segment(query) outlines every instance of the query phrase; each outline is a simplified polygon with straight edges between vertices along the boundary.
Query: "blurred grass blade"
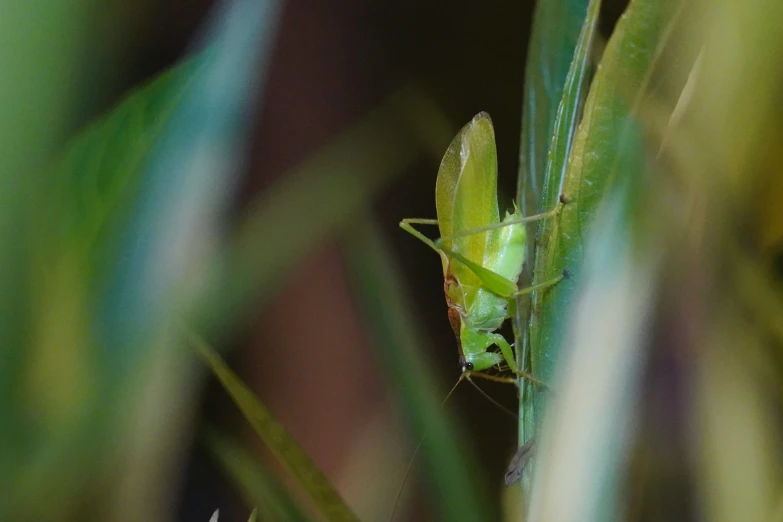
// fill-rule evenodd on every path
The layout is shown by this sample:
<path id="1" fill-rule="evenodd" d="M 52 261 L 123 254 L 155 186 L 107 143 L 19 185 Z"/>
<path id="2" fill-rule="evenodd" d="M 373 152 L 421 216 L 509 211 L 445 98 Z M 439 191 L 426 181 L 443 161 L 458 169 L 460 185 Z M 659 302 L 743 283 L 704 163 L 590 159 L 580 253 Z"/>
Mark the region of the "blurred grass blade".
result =
<path id="1" fill-rule="evenodd" d="M 407 89 L 389 97 L 385 102 L 339 136 L 290 175 L 285 176 L 249 209 L 227 253 L 214 268 L 213 278 L 206 283 L 204 294 L 210 298 L 203 308 L 195 311 L 197 324 L 204 325 L 207 338 L 214 339 L 211 330 L 222 331 L 245 320 L 247 311 L 255 310 L 267 300 L 272 298 L 285 282 L 285 274 L 316 245 L 325 240 L 331 232 L 350 223 L 377 193 L 419 157 L 432 135 L 443 127 L 442 118 L 429 99 L 415 89 Z"/>
<path id="2" fill-rule="evenodd" d="M 547 291 L 534 293 L 531 300 L 530 337 L 530 356 L 535 374 L 547 383 L 552 379 L 564 338 L 563 317 L 567 317 L 580 278 L 585 239 L 589 234 L 596 211 L 605 195 L 627 179 L 639 175 L 638 168 L 618 168 L 619 152 L 626 142 L 638 132 L 631 117 L 631 108 L 642 94 L 664 29 L 675 4 L 674 0 L 632 0 L 609 41 L 589 92 L 582 119 L 573 144 L 566 173 L 560 191 L 568 201 L 558 217 L 541 223 L 538 234 L 541 246 L 535 253 L 534 281 L 543 281 L 567 271 L 572 275 Z M 540 418 L 542 404 L 536 404 L 535 415 Z M 642 146 L 638 140 L 629 143 Z M 625 154 L 641 154 L 639 150 Z M 559 191 L 552 185 L 553 194 Z"/>
<path id="3" fill-rule="evenodd" d="M 487 500 L 488 496 L 477 476 L 477 467 L 470 449 L 440 403 L 445 392 L 438 393 L 433 380 L 434 372 L 426 362 L 426 342 L 416 327 L 411 311 L 413 307 L 404 296 L 402 282 L 392 258 L 391 250 L 384 244 L 380 230 L 374 225 L 370 216 L 360 218 L 344 239 L 347 261 L 359 303 L 374 334 L 382 364 L 395 390 L 399 390 L 399 399 L 417 437 L 425 436 L 422 442 L 422 458 L 430 479 L 431 497 L 441 519 L 452 522 L 494 520 Z"/>
<path id="4" fill-rule="evenodd" d="M 263 520 L 285 522 L 303 522 L 309 519 L 300 509 L 283 484 L 269 471 L 246 449 L 241 442 L 232 438 L 213 429 L 207 429 L 204 433 L 205 442 L 234 484 L 241 491 L 242 496 L 249 505 L 256 506 L 250 520 L 254 520 L 258 510 Z"/>
<path id="5" fill-rule="evenodd" d="M 0 497 L 0 518 L 6 518 L 4 508 L 23 511 L 42 490 L 48 491 L 49 503 L 35 503 L 36 509 L 55 511 L 65 516 L 69 499 L 88 486 L 90 473 L 106 459 L 102 452 L 111 447 L 113 422 L 127 409 L 117 407 L 116 396 L 124 372 L 109 378 L 111 364 L 93 335 L 103 333 L 98 302 L 111 261 L 117 227 L 128 214 L 127 202 L 135 201 L 140 170 L 151 147 L 202 63 L 196 59 L 186 62 L 134 92 L 112 112 L 89 126 L 70 144 L 54 167 L 41 168 L 48 182 L 38 199 L 39 207 L 31 220 L 32 243 L 25 271 L 33 275 L 27 296 L 17 302 L 28 300 L 33 304 L 28 310 L 28 338 L 17 347 L 24 352 L 23 367 L 7 366 L 12 374 L 1 380 L 15 391 L 10 395 L 18 400 L 6 417 L 8 428 L 0 430 L 0 438 L 8 436 L 13 440 L 0 443 L 0 474 L 11 474 L 3 495 L 8 494 L 8 505 Z M 85 482 L 71 480 L 62 486 L 62 471 L 76 466 L 83 470 Z M 95 437 L 96 426 L 100 426 L 105 436 Z M 10 456 L 2 455 L 10 448 Z"/>
<path id="6" fill-rule="evenodd" d="M 535 7 L 531 36 L 528 45 L 524 92 L 517 198 L 524 215 L 531 215 L 543 211 L 541 198 L 544 182 L 544 175 L 557 112 L 560 105 L 567 76 L 587 10 L 588 0 L 538 0 Z"/>
<path id="7" fill-rule="evenodd" d="M 224 225 L 226 206 L 231 198 L 253 120 L 255 103 L 263 85 L 258 66 L 263 71 L 270 55 L 278 16 L 279 3 L 275 0 L 235 0 L 217 5 L 212 14 L 205 38 L 208 46 L 204 65 L 167 125 L 166 132 L 153 148 L 143 176 L 139 200 L 123 236 L 133 239 L 122 244 L 118 252 L 120 261 L 107 300 L 108 343 L 116 347 L 129 342 L 134 343 L 165 314 L 172 294 L 189 301 L 191 289 L 183 288 L 183 274 L 201 272 Z"/>
<path id="8" fill-rule="evenodd" d="M 20 427 L 30 421 L 17 414 L 15 401 L 19 396 L 18 388 L 30 325 L 26 313 L 33 304 L 27 285 L 34 276 L 30 274 L 29 248 L 33 246 L 30 225 L 42 210 L 41 198 L 48 188 L 49 179 L 41 175 L 63 140 L 75 114 L 74 101 L 77 95 L 85 41 L 93 25 L 90 15 L 95 3 L 91 1 L 79 2 L 56 1 L 45 4 L 0 2 L 0 100 L 0 240 L 3 246 L 0 256 L 0 291 L 6 304 L 0 314 L 0 343 L 3 347 L 3 361 L 0 365 L 0 413 L 4 420 L 0 435 L 0 447 L 19 448 L 21 441 L 29 441 L 28 434 L 20 433 Z M 0 449 L 0 463 L 20 458 L 12 448 L 6 461 Z M 0 470 L 0 484 L 9 484 L 3 476 L 10 471 L 4 464 Z M 0 517 L 4 499 L 0 495 Z"/>
<path id="9" fill-rule="evenodd" d="M 253 122 L 276 31 L 280 3 L 276 0 L 231 0 L 215 4 L 203 34 L 204 66 L 200 68 L 168 122 L 161 138 L 155 142 L 141 175 L 138 199 L 134 202 L 130 219 L 120 232 L 121 242 L 117 247 L 117 260 L 101 304 L 101 340 L 119 358 L 120 382 L 139 374 L 145 393 L 122 398 L 130 402 L 122 445 L 126 457 L 123 488 L 115 504 L 117 520 L 152 520 L 174 480 L 160 470 L 173 473 L 183 454 L 180 438 L 185 436 L 186 423 L 172 423 L 170 411 L 192 409 L 194 396 L 187 387 L 196 377 L 195 369 L 179 350 L 172 350 L 176 337 L 167 329 L 172 313 L 193 300 L 208 259 L 219 242 Z"/>
<path id="10" fill-rule="evenodd" d="M 272 414 L 211 347 L 206 344 L 203 339 L 189 329 L 185 329 L 188 339 L 221 383 L 256 432 L 283 466 L 299 484 L 312 500 L 316 508 L 331 522 L 354 522 L 359 521 L 325 476 L 296 441 L 275 418 Z"/>
<path id="11" fill-rule="evenodd" d="M 638 414 L 641 377 L 656 299 L 662 252 L 662 227 L 644 231 L 632 214 L 639 211 L 625 188 L 637 185 L 625 182 L 623 187 L 615 187 L 596 218 L 596 226 L 592 229 L 579 291 L 574 297 L 567 324 L 561 318 L 560 327 L 566 331 L 561 363 L 554 386 L 558 393 L 550 398 L 544 423 L 529 520 L 552 522 L 596 522 L 619 520 L 625 506 L 624 488 L 625 464 Z M 638 145 L 634 144 L 628 150 L 628 162 L 638 162 L 635 153 Z M 623 160 L 623 166 L 634 167 Z"/>
<path id="12" fill-rule="evenodd" d="M 588 72 L 601 4 L 601 0 L 591 0 L 574 53 L 573 59 L 565 81 L 565 86 L 554 123 L 553 134 L 543 179 L 543 190 L 538 201 L 540 208 L 551 209 L 558 205 L 567 162 L 579 120 L 584 88 L 587 83 Z M 534 436 L 537 428 L 534 410 L 537 390 L 527 379 L 520 379 L 521 394 L 520 409 L 520 432 L 519 445 L 523 444 Z M 515 329 L 517 345 L 524 348 L 517 353 L 521 368 L 531 367 L 528 360 L 522 360 L 523 354 L 530 354 L 528 342 L 530 338 L 525 333 L 527 329 L 529 307 L 524 305 L 530 296 L 523 296 L 517 299 L 517 314 L 515 318 Z M 527 259 L 535 259 L 533 254 Z M 534 241 L 536 235 L 530 234 Z M 529 269 L 533 263 L 527 263 Z"/>

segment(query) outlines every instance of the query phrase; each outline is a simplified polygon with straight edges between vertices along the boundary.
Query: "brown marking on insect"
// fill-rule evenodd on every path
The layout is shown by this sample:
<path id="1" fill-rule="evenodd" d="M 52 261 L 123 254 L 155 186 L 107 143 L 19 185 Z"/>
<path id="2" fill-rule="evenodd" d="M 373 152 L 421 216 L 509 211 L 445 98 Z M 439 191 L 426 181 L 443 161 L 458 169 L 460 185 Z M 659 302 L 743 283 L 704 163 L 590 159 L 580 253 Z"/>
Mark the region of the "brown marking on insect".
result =
<path id="1" fill-rule="evenodd" d="M 452 287 L 460 286 L 451 269 L 451 265 L 449 262 L 444 279 L 444 290 L 446 301 L 448 308 L 448 318 L 456 339 L 459 357 L 459 367 L 463 373 L 472 369 L 473 365 L 466 360 L 463 350 L 460 337 L 461 325 L 461 313 L 460 308 L 452 299 L 450 295 L 450 291 Z"/>

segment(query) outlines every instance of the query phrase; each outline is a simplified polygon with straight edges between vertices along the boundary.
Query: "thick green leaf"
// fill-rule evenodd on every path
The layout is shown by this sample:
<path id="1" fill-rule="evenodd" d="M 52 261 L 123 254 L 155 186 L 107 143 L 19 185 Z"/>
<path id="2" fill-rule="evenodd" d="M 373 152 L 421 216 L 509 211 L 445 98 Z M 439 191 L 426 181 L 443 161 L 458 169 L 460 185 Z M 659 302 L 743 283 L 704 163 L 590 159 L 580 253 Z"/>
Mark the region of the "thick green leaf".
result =
<path id="1" fill-rule="evenodd" d="M 346 236 L 345 243 L 350 275 L 355 285 L 360 307 L 373 331 L 382 364 L 395 390 L 416 435 L 423 438 L 421 458 L 426 466 L 432 499 L 440 515 L 439 519 L 451 522 L 493 520 L 491 509 L 487 501 L 488 495 L 477 476 L 477 467 L 470 447 L 466 445 L 458 426 L 451 422 L 440 402 L 445 393 L 436 391 L 434 380 L 435 371 L 426 359 L 427 347 L 426 337 L 416 327 L 417 322 L 411 312 L 414 308 L 403 293 L 404 288 L 390 250 L 384 243 L 380 230 L 372 224 L 372 218 L 366 217 Z"/>
<path id="2" fill-rule="evenodd" d="M 635 175 L 638 169 L 618 168 L 618 152 L 627 136 L 632 135 L 631 108 L 640 97 L 674 4 L 674 0 L 633 0 L 612 35 L 590 89 L 583 116 L 570 155 L 568 169 L 561 185 L 552 184 L 546 197 L 550 201 L 562 193 L 568 201 L 558 218 L 541 223 L 539 230 L 540 246 L 536 253 L 534 279 L 542 281 L 568 271 L 572 276 L 547 291 L 533 294 L 530 328 L 531 357 L 534 373 L 545 381 L 551 380 L 564 335 L 563 318 L 568 315 L 581 270 L 585 239 L 599 205 L 607 192 L 624 178 Z"/>
<path id="3" fill-rule="evenodd" d="M 532 215 L 548 209 L 542 196 L 552 137 L 555 132 L 556 118 L 564 96 L 564 90 L 571 91 L 576 88 L 578 92 L 565 94 L 576 107 L 582 99 L 581 88 L 585 79 L 574 74 L 574 55 L 580 53 L 577 48 L 587 12 L 588 0 L 537 0 L 526 62 L 517 189 L 517 203 L 523 215 Z M 530 309 L 530 295 L 517 297 L 515 309 L 514 324 L 517 362 L 519 367 L 531 372 L 528 321 Z M 533 390 L 526 381 L 520 385 L 520 422 L 519 445 L 524 444 L 532 435 L 527 419 L 532 418 Z M 519 284 L 525 286 L 533 284 L 533 263 L 536 247 L 536 234 L 528 233 L 525 258 Z M 582 56 L 587 60 L 589 48 L 582 37 Z M 585 73 L 588 61 L 584 61 Z"/>
<path id="4" fill-rule="evenodd" d="M 525 69 L 525 77 L 518 185 L 518 204 L 526 216 L 545 210 L 540 206 L 545 172 L 556 116 L 572 60 L 588 6 L 588 0 L 538 0 L 536 4 Z"/>
<path id="5" fill-rule="evenodd" d="M 262 439 L 282 465 L 292 476 L 309 496 L 318 510 L 322 513 L 327 520 L 337 522 L 358 522 L 357 518 L 325 476 L 296 441 L 275 418 L 260 400 L 227 365 L 219 355 L 200 337 L 189 329 L 185 329 L 188 335 L 188 339 L 221 383 L 256 432 Z"/>
<path id="6" fill-rule="evenodd" d="M 226 435 L 208 428 L 205 433 L 205 442 L 234 484 L 238 487 L 248 504 L 257 507 L 251 516 L 255 516 L 257 510 L 264 520 L 301 522 L 309 519 L 299 508 L 285 487 L 273 474 L 258 463 L 253 455 L 238 441 Z"/>
<path id="7" fill-rule="evenodd" d="M 554 126 L 554 131 L 545 171 L 544 182 L 544 195 L 539 202 L 543 208 L 550 209 L 560 204 L 560 190 L 566 174 L 566 166 L 579 119 L 584 87 L 586 83 L 593 44 L 601 4 L 600 0 L 591 0 L 566 80 L 561 101 Z M 519 380 L 523 391 L 520 403 L 520 446 L 535 435 L 534 405 L 538 389 L 525 380 Z M 520 359 L 520 367 L 533 369 L 534 374 L 537 370 L 528 358 L 522 356 L 530 354 L 529 337 L 519 333 L 527 333 L 528 307 L 523 305 L 528 296 L 518 299 L 517 309 L 519 313 L 516 318 L 517 345 L 524 348 L 517 354 Z M 539 283 L 545 280 L 538 278 L 534 282 Z M 546 226 L 542 223 L 539 228 Z"/>
<path id="8" fill-rule="evenodd" d="M 567 316 L 560 318 L 560 327 L 568 332 L 558 372 L 556 407 L 547 411 L 538 448 L 533 505 L 538 509 L 530 520 L 552 522 L 593 522 L 619 519 L 630 498 L 627 489 L 629 452 L 633 445 L 634 427 L 638 420 L 645 350 L 648 345 L 661 265 L 663 238 L 668 231 L 658 222 L 652 231 L 638 215 L 638 198 L 632 199 L 640 184 L 627 183 L 611 191 L 597 216 L 596 225 L 589 234 L 578 306 Z M 622 165 L 640 172 L 645 166 L 639 160 L 640 137 L 640 133 L 621 154 Z M 567 502 L 563 501 L 563 491 L 569 492 Z"/>

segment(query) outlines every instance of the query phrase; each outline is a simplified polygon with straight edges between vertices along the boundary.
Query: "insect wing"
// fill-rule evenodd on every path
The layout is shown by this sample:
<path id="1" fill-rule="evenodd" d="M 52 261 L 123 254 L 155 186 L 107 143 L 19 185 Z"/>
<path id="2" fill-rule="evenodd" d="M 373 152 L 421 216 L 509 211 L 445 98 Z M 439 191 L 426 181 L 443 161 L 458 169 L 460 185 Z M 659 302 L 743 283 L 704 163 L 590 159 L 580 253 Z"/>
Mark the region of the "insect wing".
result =
<path id="1" fill-rule="evenodd" d="M 493 125 L 488 114 L 480 113 L 460 131 L 450 145 L 441 163 L 436 184 L 436 205 L 441 236 L 446 236 L 500 222 L 497 195 L 497 158 Z M 446 242 L 443 246 L 479 265 L 484 265 L 486 252 L 490 248 L 491 234 L 484 232 L 457 238 Z M 455 278 L 462 286 L 480 288 L 481 282 L 474 272 L 463 265 L 453 267 Z"/>

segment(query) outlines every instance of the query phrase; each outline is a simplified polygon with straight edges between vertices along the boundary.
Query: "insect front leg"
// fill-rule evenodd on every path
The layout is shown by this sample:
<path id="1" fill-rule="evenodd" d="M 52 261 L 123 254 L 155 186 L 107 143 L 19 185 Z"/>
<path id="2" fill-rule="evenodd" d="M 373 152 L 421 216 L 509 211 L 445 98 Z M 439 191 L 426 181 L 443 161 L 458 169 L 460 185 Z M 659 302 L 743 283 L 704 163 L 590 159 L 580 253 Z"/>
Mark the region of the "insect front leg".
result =
<path id="1" fill-rule="evenodd" d="M 543 387 L 548 388 L 546 384 L 532 375 L 519 369 L 516 363 L 515 357 L 511 346 L 501 334 L 496 333 L 486 334 L 490 340 L 500 348 L 502 355 L 510 370 L 516 375 Z"/>

